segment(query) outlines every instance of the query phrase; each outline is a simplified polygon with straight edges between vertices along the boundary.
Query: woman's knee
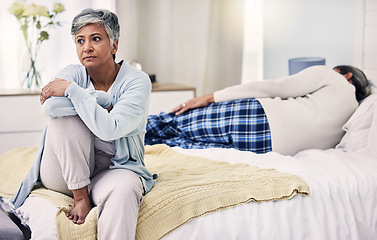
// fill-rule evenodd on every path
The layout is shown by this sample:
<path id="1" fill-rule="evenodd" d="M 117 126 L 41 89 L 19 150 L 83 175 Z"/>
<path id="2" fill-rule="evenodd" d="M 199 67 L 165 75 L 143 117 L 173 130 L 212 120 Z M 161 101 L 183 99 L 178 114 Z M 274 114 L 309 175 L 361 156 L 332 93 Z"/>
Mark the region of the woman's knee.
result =
<path id="1" fill-rule="evenodd" d="M 72 138 L 82 141 L 80 140 L 86 139 L 90 139 L 92 135 L 91 132 L 85 124 L 78 115 L 74 115 L 76 116 L 70 116 L 58 118 L 50 119 L 47 130 L 47 137 L 57 138 L 60 142 L 61 141 L 65 138 Z"/>
<path id="2" fill-rule="evenodd" d="M 74 115 L 76 116 L 69 116 L 58 118 L 51 118 L 48 124 L 48 128 L 52 128 L 56 131 L 68 132 L 75 131 L 79 129 L 88 129 L 87 127 L 78 115 Z"/>
<path id="3" fill-rule="evenodd" d="M 115 173 L 117 181 L 114 181 L 111 188 L 112 189 L 112 193 L 119 196 L 120 197 L 125 197 L 130 196 L 134 197 L 139 198 L 143 195 L 143 189 L 141 181 L 138 175 L 135 173 L 131 171 L 122 169 L 113 169 L 112 172 Z"/>

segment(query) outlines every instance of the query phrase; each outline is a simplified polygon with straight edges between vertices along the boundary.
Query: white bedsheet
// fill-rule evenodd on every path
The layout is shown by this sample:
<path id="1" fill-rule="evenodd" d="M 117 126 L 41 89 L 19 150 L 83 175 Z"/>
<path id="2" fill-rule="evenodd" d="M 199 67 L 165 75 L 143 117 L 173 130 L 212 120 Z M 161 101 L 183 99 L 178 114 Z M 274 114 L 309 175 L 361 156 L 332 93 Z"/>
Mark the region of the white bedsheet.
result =
<path id="1" fill-rule="evenodd" d="M 346 153 L 341 150 L 310 150 L 304 151 L 293 157 L 270 153 L 262 155 L 230 149 L 188 149 L 174 148 L 178 152 L 200 156 L 215 160 L 224 161 L 231 163 L 246 163 L 263 168 L 274 168 L 280 171 L 295 174 L 302 177 L 308 184 L 310 189 L 310 195 L 305 197 L 298 195 L 289 200 L 260 203 L 251 202 L 233 208 L 212 213 L 198 218 L 191 221 L 165 236 L 163 240 L 190 239 L 194 240 L 222 239 L 226 240 L 241 239 L 377 239 L 377 159 L 356 153 Z M 27 217 L 25 221 L 32 229 L 32 239 L 56 239 L 55 216 L 57 209 L 45 200 L 37 197 L 30 197 L 17 212 Z"/>
<path id="2" fill-rule="evenodd" d="M 295 174 L 302 177 L 309 185 L 310 195 L 305 197 L 298 195 L 289 200 L 261 203 L 247 203 L 234 208 L 209 214 L 194 220 L 182 226 L 166 236 L 164 240 L 181 239 L 313 239 L 377 239 L 377 159 L 354 153 L 346 153 L 341 150 L 307 150 L 294 157 L 284 156 L 274 153 L 259 155 L 248 152 L 221 149 L 189 150 L 175 148 L 178 152 L 202 156 L 215 160 L 221 160 L 233 163 L 239 162 L 246 163 L 263 168 L 274 168 L 280 171 Z"/>

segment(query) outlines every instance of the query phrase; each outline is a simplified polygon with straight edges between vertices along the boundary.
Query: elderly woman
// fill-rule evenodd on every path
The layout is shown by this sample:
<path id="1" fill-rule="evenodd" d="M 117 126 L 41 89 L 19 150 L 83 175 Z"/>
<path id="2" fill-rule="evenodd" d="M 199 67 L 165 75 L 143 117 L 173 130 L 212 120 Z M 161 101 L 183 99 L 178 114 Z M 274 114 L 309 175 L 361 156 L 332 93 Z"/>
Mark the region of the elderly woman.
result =
<path id="1" fill-rule="evenodd" d="M 45 187 L 74 197 L 74 208 L 65 215 L 76 224 L 82 224 L 93 204 L 98 207 L 98 239 L 134 239 L 139 209 L 143 195 L 150 191 L 154 183 L 153 177 L 144 166 L 144 138 L 151 86 L 149 76 L 124 62 L 116 63 L 114 59 L 118 49 L 119 27 L 117 16 L 110 11 L 102 10 L 85 9 L 73 19 L 71 31 L 76 47 L 77 55 L 81 63 L 80 65 L 69 65 L 58 73 L 42 90 L 40 98 L 45 112 L 51 117 L 38 150 L 36 161 L 19 191 L 12 200 L 16 207 L 22 204 L 35 182 L 40 181 Z"/>
<path id="2" fill-rule="evenodd" d="M 293 155 L 299 151 L 311 148 L 327 149 L 335 146 L 344 134 L 342 127 L 353 113 L 360 102 L 371 93 L 368 80 L 362 71 L 354 67 L 342 65 L 332 69 L 326 66 L 316 66 L 308 68 L 296 74 L 278 79 L 247 83 L 226 88 L 211 94 L 192 99 L 174 108 L 170 114 L 163 113 L 157 116 L 150 116 L 148 120 L 146 139 L 147 144 L 165 143 L 171 146 L 179 146 L 184 148 L 229 147 L 259 153 L 274 151 L 286 155 Z"/>

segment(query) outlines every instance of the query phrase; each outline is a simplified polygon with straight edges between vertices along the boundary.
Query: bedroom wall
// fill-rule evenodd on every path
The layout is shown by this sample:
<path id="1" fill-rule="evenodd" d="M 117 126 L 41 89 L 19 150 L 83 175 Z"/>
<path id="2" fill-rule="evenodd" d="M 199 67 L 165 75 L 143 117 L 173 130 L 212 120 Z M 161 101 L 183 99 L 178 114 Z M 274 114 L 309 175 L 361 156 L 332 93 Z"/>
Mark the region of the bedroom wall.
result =
<path id="1" fill-rule="evenodd" d="M 365 0 L 318 0 L 314 1 L 308 0 L 263 0 L 263 23 L 264 21 L 263 32 L 264 57 L 263 64 L 263 78 L 265 79 L 281 77 L 288 74 L 288 59 L 296 57 L 311 56 L 317 56 L 326 57 L 327 65 L 332 66 L 340 64 L 353 64 L 354 60 L 355 2 Z M 131 29 L 138 25 L 134 20 L 134 15 L 137 10 L 137 4 L 124 4 L 134 2 L 133 1 L 117 1 L 118 9 L 132 9 L 127 16 L 120 16 L 124 29 Z M 127 55 L 126 59 L 131 60 L 138 57 L 137 50 L 132 48 L 125 51 L 121 46 L 119 56 Z M 127 37 L 121 41 L 127 44 L 135 45 L 137 35 L 127 33 L 122 35 Z M 181 81 L 187 84 L 200 85 L 200 83 L 187 81 Z M 166 77 L 160 73 L 160 80 L 169 79 L 177 79 Z M 196 79 L 199 77 L 195 76 L 190 79 Z M 235 83 L 228 83 L 229 86 Z"/>
<path id="2" fill-rule="evenodd" d="M 293 57 L 312 56 L 321 56 L 326 57 L 327 64 L 332 66 L 336 64 L 353 64 L 358 54 L 354 52 L 355 36 L 358 28 L 355 24 L 355 12 L 360 6 L 366 2 L 368 6 L 375 6 L 375 0 L 318 0 L 314 1 L 308 0 L 263 0 L 264 26 L 264 79 L 280 77 L 288 74 L 288 59 Z M 7 71 L 9 65 L 15 65 L 17 52 L 13 52 L 13 54 L 4 55 L 0 60 L 0 88 L 17 88 L 19 83 L 12 79 L 18 79 L 16 71 Z M 55 61 L 46 62 L 47 69 L 50 70 L 47 79 L 68 62 L 69 63 L 75 62 L 76 58 L 74 50 L 63 51 L 69 55 L 59 58 L 60 64 Z M 64 46 L 68 46 L 70 49 L 74 47 L 69 36 L 69 24 L 66 24 L 63 28 L 59 28 L 59 34 L 52 34 L 55 39 L 60 39 L 60 36 L 64 36 Z M 136 41 L 127 31 L 121 34 L 124 45 L 132 44 Z M 119 53 L 119 56 L 125 55 L 129 56 L 128 60 L 132 60 L 136 58 L 136 50 L 132 48 L 128 48 L 126 53 Z M 102 2 L 98 0 L 86 0 L 76 4 L 82 6 L 92 4 L 84 4 L 84 3 Z M 54 41 L 47 42 L 45 48 L 47 53 L 53 52 L 50 46 Z M 70 22 L 73 14 L 78 13 L 74 10 L 71 14 L 67 12 L 63 15 L 70 15 L 66 19 L 66 23 Z M 128 15 L 132 16 L 133 12 L 135 6 L 127 6 Z M 0 50 L 3 52 L 5 48 L 12 49 L 17 49 L 17 46 L 9 48 L 9 45 L 4 44 Z M 127 17 L 127 22 L 130 26 L 135 25 L 135 22 L 129 21 Z M 76 1 L 72 1 L 64 1 L 67 6 Z M 8 5 L 13 1 L 7 0 Z M 123 1 L 111 0 L 123 3 Z M 360 64 L 364 61 L 356 61 Z M 126 23 L 123 29 L 126 29 Z"/>
<path id="3" fill-rule="evenodd" d="M 355 64 L 359 65 L 360 67 L 365 73 L 369 79 L 373 81 L 376 86 L 377 84 L 377 23 L 377 0 L 356 0 L 358 9 L 356 19 L 357 31 L 356 36 L 360 36 L 356 39 L 355 50 Z"/>
<path id="4" fill-rule="evenodd" d="M 318 0 L 314 1 L 306 0 L 266 0 L 263 2 L 264 24 L 264 79 L 269 79 L 284 76 L 288 74 L 288 59 L 296 57 L 314 56 L 325 57 L 327 65 L 332 66 L 340 64 L 353 64 L 354 47 L 355 17 L 355 4 L 356 0 Z"/>

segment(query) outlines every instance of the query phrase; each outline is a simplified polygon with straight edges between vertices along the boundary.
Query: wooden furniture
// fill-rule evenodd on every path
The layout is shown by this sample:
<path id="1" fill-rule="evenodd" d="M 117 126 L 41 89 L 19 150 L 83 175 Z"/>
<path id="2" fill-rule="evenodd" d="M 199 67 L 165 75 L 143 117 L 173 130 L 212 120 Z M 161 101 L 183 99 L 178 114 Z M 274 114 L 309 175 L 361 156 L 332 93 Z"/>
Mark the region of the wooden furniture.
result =
<path id="1" fill-rule="evenodd" d="M 32 147 L 38 145 L 44 129 L 48 121 L 48 117 L 43 114 L 39 100 L 39 92 L 35 91 L 15 90 L 0 90 L 0 104 L 1 108 L 0 129 L 0 154 L 17 147 Z M 157 114 L 163 111 L 168 111 L 177 105 L 195 96 L 195 88 L 173 83 L 153 83 L 153 88 L 150 99 L 150 103 L 149 114 Z"/>
<path id="2" fill-rule="evenodd" d="M 7 90 L 5 91 L 0 91 L 0 104 L 1 108 L 0 129 L 0 154 L 8 150 L 18 147 L 28 147 L 37 146 L 41 137 L 41 135 L 48 121 L 48 117 L 43 114 L 39 99 L 39 92 L 33 92 L 22 90 L 17 90 L 11 91 Z"/>
<path id="3" fill-rule="evenodd" d="M 188 86 L 179 84 L 171 83 L 156 83 L 158 82 L 152 84 L 152 93 L 150 99 L 150 103 L 149 114 L 158 114 L 163 111 L 166 112 L 190 99 L 194 98 L 196 94 L 194 89 L 196 88 Z"/>

